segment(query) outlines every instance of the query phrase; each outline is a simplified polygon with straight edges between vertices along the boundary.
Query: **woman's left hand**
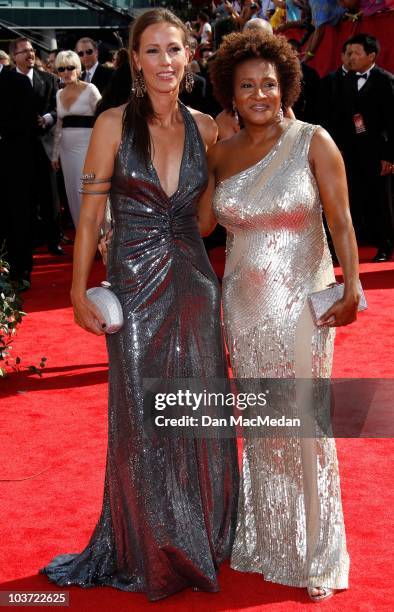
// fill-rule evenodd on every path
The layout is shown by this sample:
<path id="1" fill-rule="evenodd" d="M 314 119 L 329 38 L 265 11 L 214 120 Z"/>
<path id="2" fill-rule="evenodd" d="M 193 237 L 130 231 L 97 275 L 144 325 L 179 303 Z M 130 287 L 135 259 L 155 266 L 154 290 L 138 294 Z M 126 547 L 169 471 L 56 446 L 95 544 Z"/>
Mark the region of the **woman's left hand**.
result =
<path id="1" fill-rule="evenodd" d="M 360 296 L 348 298 L 343 298 L 335 302 L 332 306 L 316 323 L 319 326 L 337 327 L 352 324 L 357 318 L 357 312 Z"/>

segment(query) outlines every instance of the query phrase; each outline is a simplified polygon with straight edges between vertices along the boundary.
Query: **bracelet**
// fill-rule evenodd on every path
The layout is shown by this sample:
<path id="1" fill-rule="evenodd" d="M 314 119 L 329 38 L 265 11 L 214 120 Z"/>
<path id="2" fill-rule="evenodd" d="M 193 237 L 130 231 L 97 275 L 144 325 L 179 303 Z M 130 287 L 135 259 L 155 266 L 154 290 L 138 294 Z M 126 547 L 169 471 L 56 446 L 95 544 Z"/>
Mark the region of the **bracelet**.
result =
<path id="1" fill-rule="evenodd" d="M 110 194 L 110 190 L 102 191 L 87 191 L 82 188 L 78 190 L 78 193 L 86 195 L 106 195 Z"/>
<path id="2" fill-rule="evenodd" d="M 306 56 L 310 57 L 314 57 L 315 55 L 313 52 L 309 51 L 307 51 L 306 54 Z"/>
<path id="3" fill-rule="evenodd" d="M 111 182 L 111 178 L 101 179 L 96 179 L 96 177 L 95 173 L 86 173 L 88 174 L 83 174 L 81 177 L 81 183 L 84 184 L 89 184 L 106 183 Z"/>

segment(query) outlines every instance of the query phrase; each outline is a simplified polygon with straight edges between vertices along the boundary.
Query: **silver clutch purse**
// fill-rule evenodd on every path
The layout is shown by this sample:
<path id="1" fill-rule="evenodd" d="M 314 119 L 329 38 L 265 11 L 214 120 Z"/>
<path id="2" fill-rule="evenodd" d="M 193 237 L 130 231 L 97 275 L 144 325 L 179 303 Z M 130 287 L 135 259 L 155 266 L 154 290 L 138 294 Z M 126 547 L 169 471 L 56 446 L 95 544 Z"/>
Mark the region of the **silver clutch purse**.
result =
<path id="1" fill-rule="evenodd" d="M 89 288 L 86 293 L 87 297 L 92 301 L 100 312 L 106 324 L 105 332 L 108 334 L 114 334 L 122 328 L 124 322 L 122 308 L 117 296 L 110 290 L 110 283 L 106 281 L 103 281 L 100 287 Z"/>
<path id="2" fill-rule="evenodd" d="M 308 295 L 308 300 L 315 324 L 327 310 L 338 300 L 342 298 L 344 293 L 344 283 L 336 283 L 328 286 L 326 289 L 315 292 Z M 359 280 L 360 301 L 358 307 L 358 311 L 360 312 L 367 309 L 367 302 L 360 282 Z"/>

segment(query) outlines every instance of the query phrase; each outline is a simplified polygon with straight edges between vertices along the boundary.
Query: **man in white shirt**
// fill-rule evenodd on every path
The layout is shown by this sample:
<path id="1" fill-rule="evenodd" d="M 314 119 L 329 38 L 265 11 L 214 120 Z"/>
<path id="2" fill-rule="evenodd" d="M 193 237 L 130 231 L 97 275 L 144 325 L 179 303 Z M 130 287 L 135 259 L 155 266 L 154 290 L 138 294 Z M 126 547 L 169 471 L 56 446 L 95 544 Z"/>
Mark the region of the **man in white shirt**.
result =
<path id="1" fill-rule="evenodd" d="M 28 77 L 35 91 L 37 90 L 37 79 L 34 78 L 35 74 L 34 68 L 35 62 L 35 51 L 30 42 L 26 39 L 21 38 L 14 41 L 15 50 L 12 53 L 14 62 L 16 66 L 16 72 L 24 75 Z M 53 99 L 52 87 L 49 87 L 50 100 L 47 95 L 45 99 L 44 107 L 50 107 L 50 112 L 45 112 L 38 117 L 38 123 L 41 127 L 52 126 L 56 119 L 56 98 Z M 52 86 L 53 81 L 52 79 L 49 81 Z M 38 106 L 43 106 L 43 104 L 38 104 Z"/>
<path id="2" fill-rule="evenodd" d="M 5 241 L 6 259 L 10 266 L 10 277 L 17 292 L 29 289 L 30 275 L 32 267 L 31 216 L 30 196 L 33 170 L 31 161 L 34 154 L 31 147 L 33 134 L 37 125 L 37 120 L 34 108 L 34 95 L 29 79 L 6 66 L 0 64 L 0 206 L 1 210 L 0 233 L 0 245 Z"/>
<path id="3" fill-rule="evenodd" d="M 46 242 L 50 253 L 56 255 L 64 255 L 63 249 L 59 245 L 61 236 L 60 225 L 60 213 L 55 180 L 50 160 L 54 134 L 51 128 L 56 122 L 57 117 L 56 108 L 56 95 L 58 88 L 57 80 L 55 75 L 35 69 L 35 51 L 30 41 L 24 37 L 11 41 L 10 50 L 16 68 L 16 72 L 24 75 L 30 80 L 34 94 L 35 110 L 37 114 L 37 131 L 35 135 L 34 152 L 33 158 L 35 183 L 32 195 L 33 199 L 33 225 L 35 217 L 36 229 L 36 241 L 40 243 L 40 238 Z M 42 237 L 37 236 L 39 231 L 43 233 Z"/>

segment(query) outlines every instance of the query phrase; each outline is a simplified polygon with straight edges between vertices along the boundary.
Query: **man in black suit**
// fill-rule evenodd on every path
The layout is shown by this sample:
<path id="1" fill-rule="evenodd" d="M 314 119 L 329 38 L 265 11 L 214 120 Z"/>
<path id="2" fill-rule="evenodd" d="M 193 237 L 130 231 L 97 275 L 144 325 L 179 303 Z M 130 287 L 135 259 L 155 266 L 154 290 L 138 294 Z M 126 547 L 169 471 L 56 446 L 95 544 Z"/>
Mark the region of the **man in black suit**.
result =
<path id="1" fill-rule="evenodd" d="M 344 143 L 343 142 L 345 117 L 344 104 L 344 86 L 345 80 L 350 71 L 349 58 L 349 48 L 346 41 L 342 48 L 341 56 L 342 64 L 337 70 L 329 73 L 320 80 L 317 106 L 316 104 L 317 123 L 323 126 L 329 133 L 337 145 L 339 149 L 343 152 Z M 338 262 L 328 228 L 326 228 L 328 241 L 333 260 L 337 263 Z M 325 228 L 326 224 L 324 219 Z"/>
<path id="2" fill-rule="evenodd" d="M 93 83 L 102 95 L 114 73 L 113 69 L 102 65 L 98 61 L 98 52 L 97 43 L 90 38 L 85 37 L 78 40 L 75 50 L 79 57 L 84 68 L 81 77 L 84 81 Z"/>
<path id="3" fill-rule="evenodd" d="M 317 71 L 304 62 L 300 62 L 302 73 L 301 90 L 299 98 L 295 103 L 292 108 L 296 118 L 307 123 L 316 124 L 318 123 L 318 99 L 320 87 L 320 78 Z M 295 39 L 289 39 L 288 42 L 291 45 L 299 57 L 300 54 L 300 43 Z"/>
<path id="4" fill-rule="evenodd" d="M 56 121 L 56 93 L 58 89 L 57 79 L 51 74 L 34 68 L 35 58 L 35 52 L 29 40 L 24 38 L 20 38 L 11 42 L 10 49 L 16 68 L 16 72 L 25 75 L 29 80 L 33 90 L 36 115 L 37 119 L 35 136 L 33 161 L 34 165 L 34 185 L 32 193 L 36 209 L 35 214 L 42 222 L 44 230 L 44 238 L 47 243 L 49 253 L 57 255 L 65 254 L 59 244 L 61 235 L 60 224 L 60 213 L 56 187 L 56 178 L 50 161 L 54 138 L 54 125 Z"/>
<path id="5" fill-rule="evenodd" d="M 345 112 L 343 100 L 344 96 L 344 87 L 345 79 L 350 72 L 349 57 L 349 47 L 346 41 L 342 48 L 341 58 L 342 62 L 341 66 L 335 71 L 331 72 L 321 79 L 320 86 L 318 108 L 318 123 L 324 127 L 330 134 L 341 151 L 343 150 L 343 143 L 345 116 Z"/>
<path id="6" fill-rule="evenodd" d="M 346 166 L 352 212 L 356 228 L 360 233 L 365 232 L 367 238 L 372 238 L 378 249 L 373 261 L 378 262 L 388 261 L 391 257 L 394 244 L 394 230 L 392 200 L 392 185 L 394 153 L 394 76 L 374 64 L 379 51 L 379 43 L 372 35 L 360 33 L 346 41 L 350 74 L 344 79 L 343 94 L 343 110 L 340 119 L 340 143 Z"/>
<path id="7" fill-rule="evenodd" d="M 0 247 L 5 243 L 5 258 L 10 265 L 10 275 L 16 286 L 17 291 L 29 288 L 30 274 L 32 267 L 31 208 L 30 191 L 32 184 L 33 168 L 32 163 L 33 149 L 32 145 L 37 122 L 32 88 L 28 78 L 0 65 L 0 213 L 1 217 L 0 230 Z"/>

